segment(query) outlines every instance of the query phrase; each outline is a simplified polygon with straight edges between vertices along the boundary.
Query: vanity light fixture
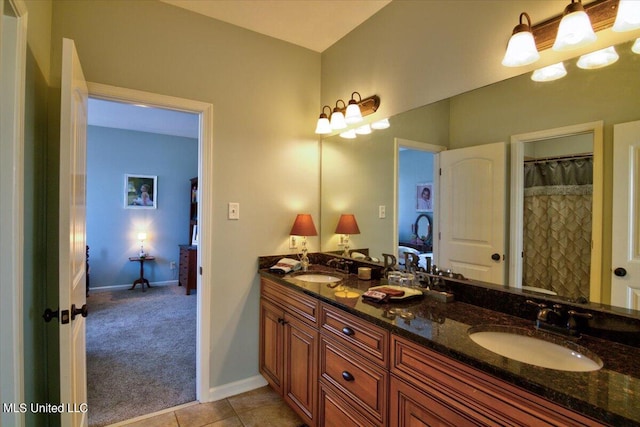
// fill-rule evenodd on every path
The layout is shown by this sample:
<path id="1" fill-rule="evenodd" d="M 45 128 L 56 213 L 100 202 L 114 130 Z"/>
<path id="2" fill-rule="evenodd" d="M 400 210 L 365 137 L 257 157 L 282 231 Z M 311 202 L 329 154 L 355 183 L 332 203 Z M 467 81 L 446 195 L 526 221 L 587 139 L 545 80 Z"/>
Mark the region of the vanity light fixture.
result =
<path id="1" fill-rule="evenodd" d="M 301 251 L 302 255 L 300 259 L 303 271 L 307 271 L 309 264 L 309 260 L 307 253 L 306 240 L 307 236 L 317 236 L 317 232 L 311 214 L 298 214 L 290 231 L 290 235 L 295 236 L 302 236 L 301 247 Z"/>
<path id="2" fill-rule="evenodd" d="M 612 45 L 610 47 L 586 54 L 581 56 L 577 62 L 577 66 L 582 69 L 596 69 L 605 67 L 614 63 L 620 58 Z"/>
<path id="3" fill-rule="evenodd" d="M 332 112 L 330 120 L 331 127 L 333 130 L 337 130 L 346 129 L 347 125 L 344 114 L 340 108 L 338 107 L 338 103 L 342 102 L 343 106 L 345 104 L 343 100 L 340 99 L 336 101 L 336 105 Z"/>
<path id="4" fill-rule="evenodd" d="M 355 133 L 359 135 L 364 135 L 371 134 L 372 132 L 372 130 L 371 125 L 367 124 L 366 124 L 355 129 Z"/>
<path id="5" fill-rule="evenodd" d="M 353 92 L 350 100 L 346 109 L 345 116 L 345 120 L 347 124 L 353 124 L 361 122 L 364 119 L 360 110 L 359 102 L 363 102 L 361 96 L 358 92 Z M 357 93 L 360 101 L 356 101 L 354 97 Z"/>
<path id="6" fill-rule="evenodd" d="M 558 32 L 552 49 L 556 51 L 564 51 L 576 49 L 592 43 L 596 41 L 597 37 L 594 31 L 590 20 L 580 0 L 571 0 L 571 2 L 565 9 L 559 25 Z"/>
<path id="7" fill-rule="evenodd" d="M 612 30 L 616 32 L 622 32 L 640 29 L 640 2 L 636 0 L 620 0 L 618 7 L 618 12 Z"/>
<path id="8" fill-rule="evenodd" d="M 388 118 L 386 118 L 375 122 L 371 123 L 371 128 L 376 130 L 380 130 L 389 128 L 390 127 L 390 123 Z"/>
<path id="9" fill-rule="evenodd" d="M 531 21 L 529 16 L 526 12 L 520 13 L 519 24 L 514 29 L 511 37 L 508 43 L 506 52 L 501 65 L 509 67 L 514 67 L 527 65 L 536 61 L 540 58 L 531 29 Z M 523 17 L 527 19 L 527 23 L 523 23 Z"/>
<path id="10" fill-rule="evenodd" d="M 326 104 L 323 108 L 318 120 L 317 125 L 315 132 L 317 134 L 328 134 L 332 131 L 330 122 L 327 115 L 324 112 L 325 108 L 328 108 L 331 113 L 331 107 Z"/>
<path id="11" fill-rule="evenodd" d="M 533 71 L 531 78 L 532 80 L 538 82 L 547 82 L 557 80 L 567 75 L 566 67 L 565 69 L 563 62 L 561 62 Z"/>
<path id="12" fill-rule="evenodd" d="M 375 113 L 380 105 L 380 98 L 376 95 L 363 99 L 358 92 L 353 92 L 347 106 L 342 99 L 337 100 L 333 111 L 329 105 L 324 106 L 318 120 L 315 133 L 323 135 L 347 128 L 349 126 L 361 122 L 365 116 Z M 324 112 L 328 107 L 329 115 Z M 354 99 L 356 94 L 359 100 Z"/>
<path id="13" fill-rule="evenodd" d="M 360 234 L 360 231 L 354 215 L 352 214 L 342 214 L 339 219 L 338 224 L 335 231 L 336 234 L 343 234 L 343 243 L 344 245 L 343 256 L 350 257 L 349 248 L 349 235 L 356 234 Z"/>
<path id="14" fill-rule="evenodd" d="M 350 129 L 341 133 L 340 132 L 340 137 L 347 139 L 354 139 L 357 137 L 355 129 Z"/>

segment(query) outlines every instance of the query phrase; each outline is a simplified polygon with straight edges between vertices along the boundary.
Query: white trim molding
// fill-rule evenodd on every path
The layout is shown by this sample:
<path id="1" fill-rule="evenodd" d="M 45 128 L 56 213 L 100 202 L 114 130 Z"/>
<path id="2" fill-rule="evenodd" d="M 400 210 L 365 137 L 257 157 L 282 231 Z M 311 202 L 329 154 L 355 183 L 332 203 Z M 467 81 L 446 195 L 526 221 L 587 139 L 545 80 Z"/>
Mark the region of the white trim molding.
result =
<path id="1" fill-rule="evenodd" d="M 2 243 L 0 258 L 0 340 L 3 344 L 0 350 L 0 402 L 17 404 L 24 403 L 23 281 L 24 267 L 23 250 L 24 228 L 24 117 L 26 65 L 27 30 L 27 9 L 23 0 L 10 0 L 0 4 L 1 19 L 0 24 L 0 198 L 2 202 L 0 209 L 0 239 Z M 25 423 L 25 416 L 18 411 L 10 412 L 1 411 L 0 416 L 0 425 L 22 427 Z M 8 5 L 11 9 L 5 10 Z"/>
<path id="2" fill-rule="evenodd" d="M 211 388 L 209 391 L 208 401 L 217 401 L 228 397 L 233 396 L 265 386 L 269 383 L 260 375 L 257 375 L 252 377 L 215 387 Z"/>

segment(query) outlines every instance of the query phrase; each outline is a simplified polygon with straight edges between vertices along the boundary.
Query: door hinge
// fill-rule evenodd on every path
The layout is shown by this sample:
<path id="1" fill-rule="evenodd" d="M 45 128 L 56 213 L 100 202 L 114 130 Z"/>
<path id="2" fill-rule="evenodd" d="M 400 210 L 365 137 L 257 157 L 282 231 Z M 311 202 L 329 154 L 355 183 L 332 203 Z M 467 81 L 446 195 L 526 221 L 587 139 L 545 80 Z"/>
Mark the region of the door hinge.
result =
<path id="1" fill-rule="evenodd" d="M 203 270 L 201 266 L 199 268 L 199 275 L 202 275 L 203 274 Z"/>
<path id="2" fill-rule="evenodd" d="M 442 174 L 442 170 L 443 169 L 439 168 L 439 173 L 440 177 Z"/>

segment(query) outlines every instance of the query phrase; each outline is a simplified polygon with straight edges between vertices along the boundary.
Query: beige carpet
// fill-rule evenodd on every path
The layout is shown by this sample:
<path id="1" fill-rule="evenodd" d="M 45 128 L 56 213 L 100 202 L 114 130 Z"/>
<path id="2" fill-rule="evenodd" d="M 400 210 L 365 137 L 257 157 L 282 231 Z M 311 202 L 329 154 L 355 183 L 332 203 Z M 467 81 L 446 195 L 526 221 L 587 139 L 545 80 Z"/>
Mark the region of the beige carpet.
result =
<path id="1" fill-rule="evenodd" d="M 87 301 L 89 312 L 87 319 L 87 370 L 89 421 L 90 427 L 99 427 L 164 409 L 195 400 L 196 365 L 195 360 L 196 332 L 196 293 L 186 296 L 183 287 L 173 286 L 154 286 L 143 293 L 140 289 L 103 292 L 92 292 Z"/>

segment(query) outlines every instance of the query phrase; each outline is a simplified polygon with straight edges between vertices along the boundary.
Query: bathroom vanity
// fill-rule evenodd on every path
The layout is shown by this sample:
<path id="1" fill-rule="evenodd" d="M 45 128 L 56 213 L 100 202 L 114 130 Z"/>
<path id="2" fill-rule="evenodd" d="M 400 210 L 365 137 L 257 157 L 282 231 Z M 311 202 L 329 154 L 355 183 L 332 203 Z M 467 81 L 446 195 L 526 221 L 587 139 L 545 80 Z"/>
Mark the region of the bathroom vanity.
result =
<path id="1" fill-rule="evenodd" d="M 422 297 L 380 304 L 364 301 L 361 296 L 368 288 L 379 284 L 378 280 L 359 280 L 355 274 L 343 274 L 339 282 L 309 282 L 297 279 L 295 275 L 275 275 L 263 267 L 260 271 L 261 280 L 260 337 L 260 371 L 270 384 L 310 426 L 508 425 L 577 425 L 640 425 L 640 369 L 632 361 L 640 360 L 640 348 L 588 335 L 566 340 L 580 345 L 599 357 L 603 364 L 601 369 L 585 372 L 573 372 L 539 367 L 498 355 L 473 342 L 468 335 L 470 329 L 488 325 L 528 330 L 535 335 L 533 310 L 527 309 L 522 317 L 462 301 L 445 303 Z"/>

